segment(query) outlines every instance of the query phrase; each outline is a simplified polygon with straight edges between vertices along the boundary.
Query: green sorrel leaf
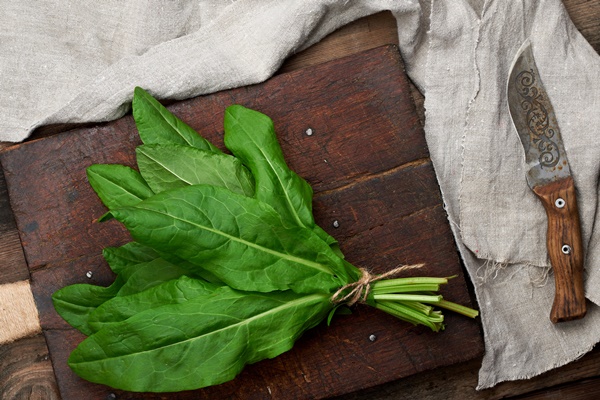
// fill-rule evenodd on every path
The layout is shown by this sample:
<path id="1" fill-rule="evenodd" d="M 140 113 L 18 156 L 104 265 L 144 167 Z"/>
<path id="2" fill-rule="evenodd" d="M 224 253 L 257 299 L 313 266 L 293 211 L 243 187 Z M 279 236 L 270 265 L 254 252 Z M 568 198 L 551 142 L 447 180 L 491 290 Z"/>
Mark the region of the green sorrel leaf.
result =
<path id="1" fill-rule="evenodd" d="M 114 282 L 110 286 L 105 287 L 88 284 L 74 284 L 61 289 L 55 292 L 52 297 L 54 306 L 57 311 L 69 324 L 88 336 L 95 330 L 88 324 L 91 313 L 104 303 L 116 297 L 125 296 L 138 293 L 170 280 L 177 279 L 186 274 L 190 274 L 189 268 L 185 269 L 165 260 L 154 250 L 146 246 L 133 242 L 117 248 L 105 248 L 103 252 L 104 256 L 112 270 L 118 274 Z M 182 259 L 182 265 L 188 265 Z"/>
<path id="2" fill-rule="evenodd" d="M 110 210 L 120 207 L 132 205 L 155 194 L 146 183 L 139 172 L 129 167 L 116 164 L 95 164 L 88 167 L 86 170 L 88 181 L 103 203 Z"/>
<path id="3" fill-rule="evenodd" d="M 115 297 L 123 283 L 121 279 L 117 278 L 114 283 L 107 287 L 88 284 L 75 284 L 67 286 L 51 294 L 54 307 L 57 312 L 66 322 L 86 335 L 91 335 L 94 331 L 88 324 L 89 315 L 98 307 L 105 302 Z"/>
<path id="4" fill-rule="evenodd" d="M 111 247 L 103 249 L 103 256 L 113 271 L 124 276 L 127 281 L 132 274 L 136 274 L 144 281 L 148 282 L 152 281 L 152 275 L 158 272 L 162 275 L 167 276 L 171 274 L 176 278 L 182 275 L 191 275 L 197 278 L 201 278 L 214 283 L 221 283 L 214 275 L 207 271 L 182 259 L 176 255 L 159 251 L 143 244 L 135 242 L 131 242 L 120 247 Z M 147 266 L 154 266 L 148 270 Z M 144 271 L 149 275 L 145 277 Z"/>
<path id="5" fill-rule="evenodd" d="M 95 331 L 108 326 L 125 320 L 141 312 L 170 304 L 178 304 L 199 296 L 207 295 L 213 292 L 219 286 L 204 281 L 184 276 L 178 278 L 163 282 L 153 287 L 131 295 L 114 297 L 96 308 L 90 315 L 88 321 L 88 325 Z"/>
<path id="6" fill-rule="evenodd" d="M 175 144 L 186 145 L 205 150 L 216 152 L 220 152 L 220 150 L 198 134 L 194 129 L 176 117 L 154 98 L 141 88 L 135 87 L 132 105 L 133 107 L 133 116 L 141 139 L 144 144 Z"/>
<path id="7" fill-rule="evenodd" d="M 272 120 L 263 114 L 239 105 L 234 105 L 226 108 L 224 123 L 225 135 L 224 140 L 227 148 L 249 168 L 255 178 L 256 186 L 256 198 L 271 205 L 282 217 L 286 221 L 291 221 L 294 225 L 310 228 L 314 227 L 314 220 L 312 214 L 312 189 L 308 183 L 291 170 L 287 166 L 276 136 Z"/>
<path id="8" fill-rule="evenodd" d="M 320 237 L 332 247 L 338 256 L 343 257 L 336 240 L 315 224 L 312 212 L 312 200 L 313 192 L 310 185 L 288 167 L 277 138 L 272 120 L 266 115 L 239 105 L 232 105 L 226 109 L 224 121 L 225 135 L 224 140 L 227 148 L 249 168 L 256 181 L 256 198 L 271 205 L 282 217 L 286 223 L 311 229 Z"/>
<path id="9" fill-rule="evenodd" d="M 108 247 L 104 248 L 102 253 L 104 258 L 107 262 L 114 273 L 119 274 L 124 269 L 130 266 L 154 260 L 160 257 L 159 253 L 153 249 L 140 243 L 134 242 L 130 242 L 120 247 Z"/>
<path id="10" fill-rule="evenodd" d="M 237 158 L 221 153 L 216 153 L 188 146 L 178 145 L 141 145 L 136 150 L 138 167 L 142 176 L 155 193 L 196 184 L 207 184 L 226 188 L 234 192 L 249 196 L 254 196 L 254 181 L 247 168 Z"/>
<path id="11" fill-rule="evenodd" d="M 120 247 L 104 248 L 103 253 L 104 257 L 111 268 L 117 275 L 120 279 L 122 283 L 118 291 L 119 295 L 127 295 L 140 292 L 146 289 L 171 279 L 176 279 L 186 274 L 190 274 L 189 269 L 182 268 L 169 260 L 164 259 L 160 253 L 149 247 L 136 242 L 132 242 Z"/>
<path id="12" fill-rule="evenodd" d="M 124 282 L 117 295 L 123 296 L 138 293 L 167 281 L 178 278 L 189 273 L 189 271 L 179 267 L 161 258 L 143 263 L 133 265 L 123 270 L 120 275 Z"/>
<path id="13" fill-rule="evenodd" d="M 298 227 L 285 227 L 279 215 L 268 205 L 255 199 L 236 194 L 222 188 L 204 185 L 195 185 L 158 194 L 134 206 L 115 210 L 113 215 L 125 225 L 136 240 L 163 252 L 175 254 L 179 257 L 212 273 L 223 282 L 236 289 L 262 292 L 291 289 L 298 293 L 315 292 L 329 292 L 347 283 L 346 276 L 335 276 L 338 270 L 344 272 L 344 261 L 335 255 L 326 243 L 310 230 Z"/>
<path id="14" fill-rule="evenodd" d="M 246 293 L 233 290 L 227 287 L 221 287 L 211 295 L 197 297 L 180 304 L 169 305 L 139 313 L 122 322 L 102 329 L 82 342 L 71 354 L 68 364 L 78 375 L 93 382 L 98 382 L 129 391 L 175 391 L 188 390 L 222 383 L 234 378 L 245 365 L 276 356 L 290 349 L 302 332 L 316 325 L 325 318 L 332 306 L 327 294 L 312 294 L 301 296 L 288 292 L 262 293 Z"/>

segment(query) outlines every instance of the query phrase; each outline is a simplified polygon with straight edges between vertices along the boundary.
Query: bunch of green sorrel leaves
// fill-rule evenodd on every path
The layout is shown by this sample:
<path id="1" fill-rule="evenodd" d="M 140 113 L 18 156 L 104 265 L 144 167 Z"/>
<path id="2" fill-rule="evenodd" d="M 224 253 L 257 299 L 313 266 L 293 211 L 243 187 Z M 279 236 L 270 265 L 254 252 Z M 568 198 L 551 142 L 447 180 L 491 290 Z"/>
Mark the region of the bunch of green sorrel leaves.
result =
<path id="1" fill-rule="evenodd" d="M 365 273 L 345 260 L 335 240 L 315 223 L 312 212 L 312 190 L 308 183 L 287 167 L 270 117 L 239 105 L 227 107 L 224 119 L 224 142 L 231 155 L 224 153 L 171 113 L 141 88 L 136 88 L 133 101 L 133 115 L 143 144 L 136 148 L 138 170 L 122 165 L 95 164 L 87 169 L 88 180 L 108 210 L 99 220 L 117 219 L 128 229 L 134 241 L 117 248 L 104 248 L 103 255 L 117 279 L 108 287 L 85 284 L 70 285 L 54 293 L 53 300 L 57 312 L 70 324 L 88 336 L 70 355 L 69 366 L 84 379 L 124 390 L 160 392 L 189 390 L 219 384 L 232 379 L 248 364 L 275 357 L 290 349 L 304 331 L 330 318 L 339 306 L 358 300 L 414 324 L 423 324 L 435 331 L 443 328 L 443 317 L 434 305 L 474 317 L 477 311 L 446 301 L 436 293 L 447 278 L 401 278 L 373 280 L 365 285 Z"/>

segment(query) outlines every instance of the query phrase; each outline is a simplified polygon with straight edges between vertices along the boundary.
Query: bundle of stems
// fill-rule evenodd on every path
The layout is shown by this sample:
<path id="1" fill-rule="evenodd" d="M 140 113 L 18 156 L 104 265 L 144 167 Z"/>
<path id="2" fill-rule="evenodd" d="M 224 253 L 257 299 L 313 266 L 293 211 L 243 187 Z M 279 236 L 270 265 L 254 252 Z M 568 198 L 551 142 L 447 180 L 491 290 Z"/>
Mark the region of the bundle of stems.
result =
<path id="1" fill-rule="evenodd" d="M 432 277 L 413 277 L 379 280 L 372 283 L 365 303 L 398 318 L 416 325 L 421 324 L 427 326 L 436 332 L 443 329 L 444 315 L 436 307 L 445 309 L 473 318 L 478 315 L 478 311 L 444 299 L 442 295 L 438 294 L 441 285 L 447 284 L 449 280 L 456 276 L 446 278 Z"/>

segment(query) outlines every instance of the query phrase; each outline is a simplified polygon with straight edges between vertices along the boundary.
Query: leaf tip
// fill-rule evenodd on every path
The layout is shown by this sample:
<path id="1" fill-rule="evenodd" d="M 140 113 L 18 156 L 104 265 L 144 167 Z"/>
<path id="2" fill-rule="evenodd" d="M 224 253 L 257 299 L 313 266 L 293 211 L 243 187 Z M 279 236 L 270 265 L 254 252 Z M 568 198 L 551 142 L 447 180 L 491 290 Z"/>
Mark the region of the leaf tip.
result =
<path id="1" fill-rule="evenodd" d="M 113 219 L 114 217 L 111 211 L 109 211 L 107 212 L 101 216 L 93 220 L 94 224 L 96 222 L 100 222 L 99 223 L 107 221 Z"/>
<path id="2" fill-rule="evenodd" d="M 134 91 L 134 100 L 136 96 L 147 96 L 148 94 L 148 92 L 142 88 L 138 86 L 135 86 Z"/>
<path id="3" fill-rule="evenodd" d="M 95 174 L 97 169 L 99 168 L 100 164 L 92 164 L 88 166 L 85 171 L 86 171 L 86 175 L 88 176 L 89 179 L 90 174 Z"/>

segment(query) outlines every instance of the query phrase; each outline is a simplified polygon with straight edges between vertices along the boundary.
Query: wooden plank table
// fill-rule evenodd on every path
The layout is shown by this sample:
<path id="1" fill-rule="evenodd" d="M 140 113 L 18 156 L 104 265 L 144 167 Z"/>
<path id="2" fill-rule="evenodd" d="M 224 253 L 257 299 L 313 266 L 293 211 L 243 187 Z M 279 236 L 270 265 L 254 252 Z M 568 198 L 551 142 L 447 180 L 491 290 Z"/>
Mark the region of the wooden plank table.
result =
<path id="1" fill-rule="evenodd" d="M 600 350 L 594 350 L 577 361 L 529 380 L 503 383 L 483 392 L 475 392 L 480 358 L 471 361 L 420 373 L 398 381 L 363 390 L 342 398 L 347 399 L 424 399 L 505 398 L 509 397 L 538 399 L 547 398 L 593 398 L 600 395 Z M 44 337 L 39 335 L 0 346 L 0 391 L 2 398 L 19 399 L 60 399 Z M 290 71 L 389 43 L 397 42 L 395 21 L 390 13 L 381 13 L 354 22 L 334 33 L 316 45 L 290 58 L 282 67 L 281 71 Z M 8 207 L 4 177 L 0 174 L 0 284 L 28 279 L 29 275 L 10 208 Z M 596 50 L 600 52 L 600 1 L 565 0 L 564 3 L 576 25 Z M 65 127 L 46 127 L 35 133 L 35 137 L 40 137 L 64 130 Z M 422 97 L 413 87 L 413 94 L 423 119 Z"/>

